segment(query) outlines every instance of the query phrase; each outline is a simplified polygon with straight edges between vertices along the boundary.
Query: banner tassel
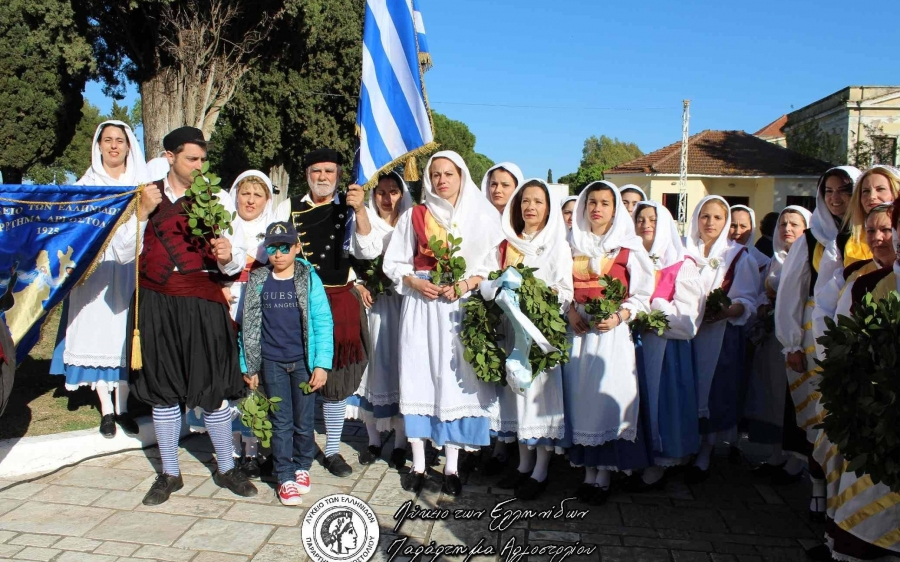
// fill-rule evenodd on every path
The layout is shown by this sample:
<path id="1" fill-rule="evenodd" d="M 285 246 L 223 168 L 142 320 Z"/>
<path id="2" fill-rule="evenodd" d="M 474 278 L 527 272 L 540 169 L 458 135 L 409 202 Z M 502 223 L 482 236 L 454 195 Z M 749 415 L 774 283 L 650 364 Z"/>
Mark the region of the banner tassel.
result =
<path id="1" fill-rule="evenodd" d="M 415 156 L 410 156 L 407 160 L 404 167 L 404 180 L 414 182 L 420 179 L 418 171 L 417 161 Z"/>
<path id="2" fill-rule="evenodd" d="M 138 227 L 136 231 L 135 258 L 135 277 L 134 326 L 132 342 L 132 347 L 131 368 L 134 370 L 141 370 L 143 366 L 138 318 L 139 310 L 139 259 L 141 242 L 141 238 L 139 222 L 140 222 L 139 216 L 141 200 L 141 191 L 137 192 L 136 199 L 135 218 L 138 222 Z"/>

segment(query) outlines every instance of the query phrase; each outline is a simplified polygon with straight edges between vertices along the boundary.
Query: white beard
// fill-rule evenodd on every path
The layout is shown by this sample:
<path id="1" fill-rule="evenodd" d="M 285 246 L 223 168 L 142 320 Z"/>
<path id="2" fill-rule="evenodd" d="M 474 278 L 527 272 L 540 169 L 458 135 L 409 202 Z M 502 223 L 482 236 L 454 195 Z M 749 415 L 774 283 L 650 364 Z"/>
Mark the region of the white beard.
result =
<path id="1" fill-rule="evenodd" d="M 315 197 L 323 199 L 331 197 L 332 198 L 337 186 L 336 182 L 335 184 L 318 183 L 316 184 L 310 184 L 310 189 Z"/>

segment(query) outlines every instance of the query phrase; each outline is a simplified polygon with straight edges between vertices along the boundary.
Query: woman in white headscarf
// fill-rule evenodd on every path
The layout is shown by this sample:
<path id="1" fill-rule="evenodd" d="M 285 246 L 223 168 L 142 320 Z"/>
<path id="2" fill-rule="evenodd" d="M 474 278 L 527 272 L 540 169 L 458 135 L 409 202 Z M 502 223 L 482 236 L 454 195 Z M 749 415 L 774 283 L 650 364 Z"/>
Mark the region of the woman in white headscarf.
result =
<path id="1" fill-rule="evenodd" d="M 561 201 L 561 211 L 565 227 L 566 227 L 567 231 L 571 231 L 572 227 L 572 219 L 576 202 L 577 202 L 578 196 L 568 196 Z"/>
<path id="2" fill-rule="evenodd" d="M 639 312 L 648 312 L 654 285 L 653 266 L 640 238 L 636 236 L 631 216 L 626 212 L 617 187 L 608 181 L 590 183 L 581 193 L 577 202 L 570 239 L 573 250 L 573 272 L 574 300 L 568 311 L 572 347 L 569 363 L 564 366 L 565 410 L 570 463 L 585 467 L 585 481 L 576 493 L 579 498 L 594 505 L 602 504 L 608 499 L 611 471 L 645 468 L 650 463 L 649 444 L 638 438 L 639 399 L 637 366 L 634 343 L 627 323 Z M 599 323 L 594 322 L 585 311 L 585 305 L 589 300 L 603 297 L 604 289 L 600 282 L 605 274 L 617 279 L 626 287 L 626 297 L 614 315 Z"/>
<path id="3" fill-rule="evenodd" d="M 137 435 L 139 428 L 127 411 L 128 375 L 125 346 L 129 333 L 127 318 L 134 287 L 134 266 L 117 263 L 116 255 L 126 255 L 127 245 L 133 260 L 137 219 L 132 220 L 118 228 L 104 252 L 96 270 L 83 284 L 75 287 L 67 296 L 66 317 L 60 324 L 60 333 L 64 331 L 63 358 L 67 390 L 74 390 L 81 386 L 89 386 L 97 392 L 101 409 L 100 433 L 107 438 L 115 437 L 117 423 L 129 435 Z M 95 133 L 92 145 L 92 165 L 75 184 L 126 187 L 136 186 L 148 180 L 143 153 L 130 127 L 125 122 L 110 120 L 100 124 Z M 115 405 L 112 397 L 115 389 Z"/>
<path id="4" fill-rule="evenodd" d="M 744 414 L 748 422 L 748 439 L 752 442 L 772 445 L 772 453 L 765 463 L 753 470 L 755 474 L 786 482 L 802 471 L 804 464 L 795 456 L 786 457 L 783 451 L 794 451 L 799 454 L 807 448 L 797 446 L 798 429 L 784 371 L 784 358 L 780 344 L 772 331 L 774 327 L 769 315 L 776 304 L 784 261 L 794 243 L 804 243 L 804 233 L 811 219 L 811 213 L 803 207 L 789 205 L 778 215 L 777 224 L 773 237 L 773 256 L 765 272 L 765 291 L 761 294 L 757 316 L 763 324 L 761 328 L 762 338 L 756 346 Z M 805 443 L 805 435 L 800 431 L 798 440 Z"/>
<path id="5" fill-rule="evenodd" d="M 634 211 L 639 202 L 648 200 L 645 193 L 639 186 L 632 184 L 627 184 L 620 187 L 619 190 L 622 198 L 623 204 L 629 215 L 634 215 Z"/>
<path id="6" fill-rule="evenodd" d="M 710 457 L 716 442 L 723 441 L 733 444 L 737 442 L 737 425 L 739 414 L 740 387 L 743 380 L 745 335 L 743 328 L 755 310 L 758 297 L 759 274 L 756 263 L 748 254 L 746 248 L 729 240 L 730 211 L 727 202 L 720 196 L 708 196 L 701 200 L 695 208 L 686 240 L 686 252 L 697 264 L 706 295 L 719 288 L 723 289 L 732 302 L 731 306 L 710 317 L 708 307 L 703 322 L 693 342 L 693 353 L 698 386 L 698 408 L 701 421 L 701 447 L 694 464 L 686 475 L 689 482 L 698 482 L 708 478 Z"/>
<path id="7" fill-rule="evenodd" d="M 380 458 L 382 449 L 381 432 L 394 429 L 394 445 L 389 464 L 398 469 L 404 467 L 407 443 L 404 420 L 400 413 L 400 380 L 398 366 L 400 343 L 400 319 L 403 296 L 391 287 L 389 291 L 377 296 L 368 312 L 369 330 L 372 346 L 367 369 L 355 394 L 347 399 L 348 408 L 346 417 L 364 420 L 369 440 L 368 448 L 359 455 L 359 464 L 368 465 Z M 384 255 L 400 217 L 414 206 L 406 181 L 397 173 L 391 172 L 382 176 L 370 193 L 367 206 L 357 212 L 357 217 L 364 213 L 372 229 L 364 236 L 357 227 L 352 239 L 354 257 L 366 260 L 375 260 Z M 374 275 L 382 275 L 383 268 L 379 267 Z"/>
<path id="8" fill-rule="evenodd" d="M 502 162 L 490 168 L 485 174 L 481 183 L 481 190 L 497 211 L 502 214 L 513 193 L 523 182 L 523 175 L 519 167 L 515 164 L 511 162 Z"/>
<path id="9" fill-rule="evenodd" d="M 401 308 L 399 340 L 403 342 L 399 354 L 400 406 L 413 454 L 413 466 L 402 482 L 404 489 L 420 491 L 424 483 L 425 469 L 424 439 L 428 439 L 445 449 L 444 492 L 453 495 L 461 494 L 461 483 L 457 474 L 459 449 L 489 445 L 490 421 L 497 407 L 495 386 L 480 380 L 464 358 L 459 333 L 461 327 L 462 303 L 487 275 L 500 267 L 496 249 L 503 239 L 499 215 L 472 181 L 464 160 L 454 151 L 440 151 L 430 158 L 423 181 L 424 203 L 404 213 L 399 219 L 384 257 L 383 270 L 405 298 Z M 449 234 L 462 239 L 458 256 L 465 260 L 466 269 L 457 283 L 438 286 L 430 276 L 437 263 L 427 242 L 433 237 L 446 241 Z"/>
<path id="10" fill-rule="evenodd" d="M 533 499 L 545 490 L 548 482 L 547 472 L 552 453 L 565 433 L 562 379 L 561 366 L 557 366 L 549 371 L 536 375 L 530 387 L 521 396 L 506 386 L 500 388 L 499 418 L 493 424 L 499 439 L 517 440 L 519 444 L 519 466 L 510 470 L 498 484 L 499 488 L 514 489 L 518 499 Z M 561 213 L 546 183 L 539 179 L 530 179 L 517 188 L 504 211 L 501 221 L 505 239 L 499 247 L 501 269 L 522 264 L 535 270 L 534 275 L 556 293 L 561 307 L 567 306 L 573 297 L 571 253 Z M 511 350 L 515 335 L 507 322 L 505 330 L 507 351 Z"/>
<path id="11" fill-rule="evenodd" d="M 670 327 L 660 336 L 653 330 L 640 334 L 646 389 L 642 399 L 649 416 L 653 455 L 653 466 L 625 481 L 627 490 L 635 492 L 662 487 L 665 468 L 686 463 L 699 449 L 699 436 L 697 428 L 698 409 L 691 340 L 699 330 L 706 296 L 697 266 L 691 258 L 686 259 L 676 223 L 666 207 L 655 201 L 638 202 L 634 214 L 637 235 L 642 239 L 655 271 L 655 289 L 650 300 L 650 310 L 664 312 Z"/>
<path id="12" fill-rule="evenodd" d="M 761 280 L 764 280 L 765 273 L 770 261 L 770 258 L 757 249 L 752 243 L 756 222 L 754 210 L 747 206 L 743 205 L 732 205 L 731 210 L 730 237 L 734 242 L 747 248 L 750 254 L 756 262 L 760 272 Z"/>

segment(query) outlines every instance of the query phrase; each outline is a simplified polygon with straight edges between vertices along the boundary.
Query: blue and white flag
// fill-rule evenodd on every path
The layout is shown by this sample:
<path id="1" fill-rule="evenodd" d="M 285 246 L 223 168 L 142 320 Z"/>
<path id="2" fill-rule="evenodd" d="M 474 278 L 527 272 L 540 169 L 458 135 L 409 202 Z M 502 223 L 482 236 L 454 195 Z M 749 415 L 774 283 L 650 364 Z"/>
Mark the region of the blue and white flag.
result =
<path id="1" fill-rule="evenodd" d="M 363 38 L 362 80 L 357 119 L 360 139 L 356 183 L 368 188 L 375 183 L 380 173 L 387 172 L 409 157 L 433 148 L 434 137 L 419 59 L 420 52 L 419 35 L 416 23 L 422 16 L 413 7 L 413 0 L 367 0 Z"/>
<path id="2" fill-rule="evenodd" d="M 423 71 L 429 70 L 433 64 L 427 43 L 426 32 L 420 8 L 420 0 L 412 0 L 413 6 L 415 26 L 416 28 L 419 53 L 419 61 Z"/>

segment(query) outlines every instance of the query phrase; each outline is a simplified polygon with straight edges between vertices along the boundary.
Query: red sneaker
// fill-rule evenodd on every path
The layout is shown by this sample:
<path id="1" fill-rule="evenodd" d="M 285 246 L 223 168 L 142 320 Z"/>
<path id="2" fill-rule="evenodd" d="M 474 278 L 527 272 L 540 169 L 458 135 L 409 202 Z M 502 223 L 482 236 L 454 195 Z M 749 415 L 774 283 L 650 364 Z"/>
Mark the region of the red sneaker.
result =
<path id="1" fill-rule="evenodd" d="M 310 491 L 311 487 L 311 481 L 309 472 L 304 470 L 299 470 L 295 472 L 296 487 L 297 485 L 298 493 L 302 495 L 306 494 Z"/>
<path id="2" fill-rule="evenodd" d="M 296 506 L 302 504 L 302 499 L 296 483 L 289 480 L 281 485 L 278 490 L 278 496 L 282 505 L 289 506 Z"/>

